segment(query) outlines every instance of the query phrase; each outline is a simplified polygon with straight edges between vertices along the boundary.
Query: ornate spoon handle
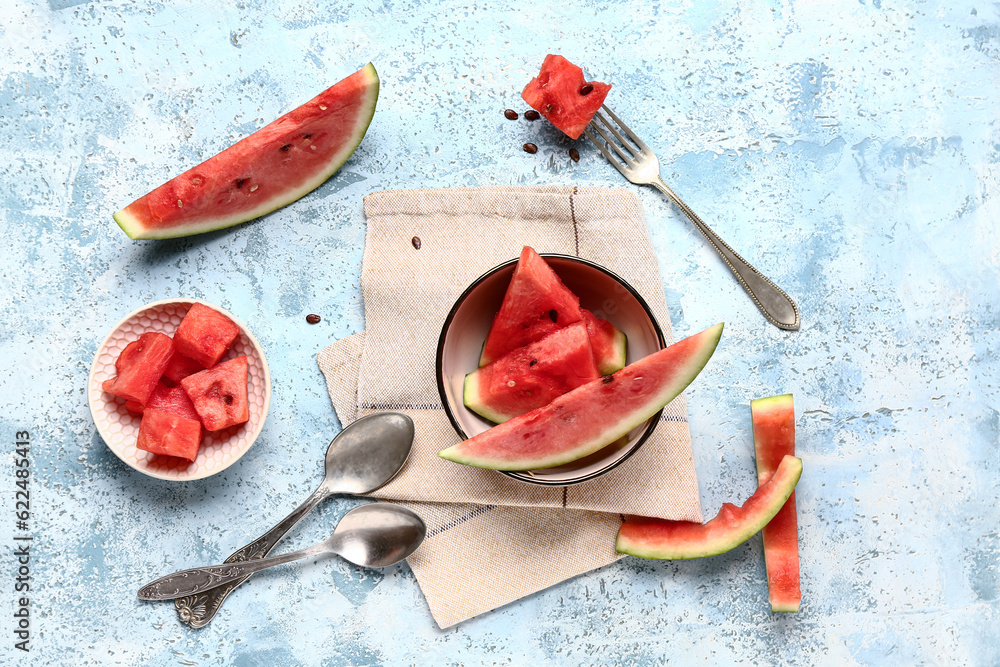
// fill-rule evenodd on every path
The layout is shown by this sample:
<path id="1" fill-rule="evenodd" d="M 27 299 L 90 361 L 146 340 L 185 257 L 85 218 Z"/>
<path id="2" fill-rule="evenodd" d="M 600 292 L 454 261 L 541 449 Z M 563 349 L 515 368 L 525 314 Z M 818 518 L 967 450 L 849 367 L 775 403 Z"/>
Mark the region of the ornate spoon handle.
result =
<path id="1" fill-rule="evenodd" d="M 325 484 L 321 484 L 307 499 L 284 519 L 263 535 L 235 552 L 226 559 L 225 563 L 238 563 L 266 557 L 288 531 L 292 529 L 307 513 L 332 494 Z M 185 594 L 175 600 L 175 608 L 180 620 L 193 628 L 201 628 L 208 624 L 217 612 L 226 598 L 232 591 L 249 578 L 250 574 L 247 574 L 196 594 Z"/>

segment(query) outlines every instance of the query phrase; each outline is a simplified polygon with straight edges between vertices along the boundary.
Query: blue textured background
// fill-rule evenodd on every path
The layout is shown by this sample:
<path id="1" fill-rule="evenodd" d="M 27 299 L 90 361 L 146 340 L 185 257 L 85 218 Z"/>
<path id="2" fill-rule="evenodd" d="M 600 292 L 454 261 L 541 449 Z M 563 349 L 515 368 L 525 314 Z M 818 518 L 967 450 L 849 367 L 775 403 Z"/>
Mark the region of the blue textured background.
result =
<path id="1" fill-rule="evenodd" d="M 0 432 L 7 452 L 18 429 L 32 432 L 34 567 L 32 663 L 45 664 L 201 665 L 667 663 L 1000 664 L 1000 441 L 998 397 L 1000 218 L 1000 4 L 981 2 L 745 2 L 741 1 L 583 3 L 419 1 L 333 3 L 267 0 L 226 3 L 6 0 L 0 7 L 0 223 L 5 246 L 0 266 Z M 517 93 L 548 51 L 560 52 L 615 87 L 608 102 L 658 150 L 665 178 L 730 243 L 799 300 L 803 331 L 787 334 L 767 325 L 703 240 L 654 190 L 639 190 L 657 248 L 675 332 L 683 336 L 724 318 L 727 333 L 711 365 L 688 392 L 695 457 L 705 513 L 746 497 L 755 486 L 748 400 L 793 391 L 798 411 L 798 447 L 807 467 L 798 491 L 804 605 L 798 616 L 769 613 L 760 538 L 716 558 L 673 564 L 624 560 L 444 632 L 437 630 L 408 568 L 363 572 L 331 559 L 261 574 L 231 597 L 212 625 L 198 632 L 179 626 L 170 605 L 138 603 L 137 585 L 179 567 L 216 561 L 278 520 L 318 484 L 324 447 L 338 429 L 314 358 L 321 346 L 364 328 L 358 283 L 364 236 L 361 197 L 385 188 L 553 183 L 628 187 L 587 142 L 570 142 L 545 124 L 506 121 L 503 108 L 525 109 Z M 238 464 L 219 476 L 183 485 L 152 480 L 122 465 L 97 437 L 85 400 L 85 378 L 97 345 L 114 321 L 144 302 L 175 295 L 219 303 L 246 321 L 266 349 L 275 383 L 271 414 L 260 440 Z M 379 69 L 383 89 L 368 137 L 338 175 L 302 201 L 238 229 L 168 242 L 132 242 L 111 222 L 111 213 L 370 61 Z M 12 648 L 13 457 L 5 457 L 0 492 L 4 563 L 0 570 L 0 662 L 12 665 L 26 657 Z M 301 526 L 287 546 L 316 542 L 354 500 L 332 500 Z M 540 145 L 536 156 L 519 150 L 525 140 Z M 310 311 L 324 315 L 321 325 L 306 325 Z M 566 155 L 574 144 L 583 156 L 576 165 Z"/>

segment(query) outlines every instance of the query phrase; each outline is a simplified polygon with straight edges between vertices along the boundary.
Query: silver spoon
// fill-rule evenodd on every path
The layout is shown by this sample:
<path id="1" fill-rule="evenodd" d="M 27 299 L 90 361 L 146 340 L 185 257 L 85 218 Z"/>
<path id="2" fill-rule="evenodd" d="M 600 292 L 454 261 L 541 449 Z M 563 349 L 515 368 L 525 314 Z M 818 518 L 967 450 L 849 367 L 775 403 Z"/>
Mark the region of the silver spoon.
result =
<path id="1" fill-rule="evenodd" d="M 327 554 L 336 554 L 353 563 L 365 567 L 385 567 L 399 562 L 414 552 L 422 542 L 426 534 L 426 526 L 417 514 L 406 508 L 386 503 L 373 503 L 353 509 L 342 518 L 334 532 L 328 539 L 312 547 L 277 556 L 238 563 L 226 564 L 183 570 L 153 581 L 138 590 L 138 597 L 143 600 L 166 600 L 195 594 L 245 577 L 253 573 L 276 565 Z"/>
<path id="2" fill-rule="evenodd" d="M 407 459 L 414 437 L 414 424 L 408 416 L 394 412 L 384 412 L 365 416 L 348 425 L 331 442 L 325 455 L 325 478 L 319 487 L 295 510 L 265 534 L 235 552 L 226 559 L 226 563 L 241 562 L 265 557 L 291 528 L 322 501 L 334 494 L 360 494 L 372 491 L 384 485 L 396 475 Z M 175 607 L 180 620 L 193 628 L 202 628 L 210 622 L 228 595 L 250 576 L 239 579 L 193 596 L 184 597 L 175 601 Z"/>

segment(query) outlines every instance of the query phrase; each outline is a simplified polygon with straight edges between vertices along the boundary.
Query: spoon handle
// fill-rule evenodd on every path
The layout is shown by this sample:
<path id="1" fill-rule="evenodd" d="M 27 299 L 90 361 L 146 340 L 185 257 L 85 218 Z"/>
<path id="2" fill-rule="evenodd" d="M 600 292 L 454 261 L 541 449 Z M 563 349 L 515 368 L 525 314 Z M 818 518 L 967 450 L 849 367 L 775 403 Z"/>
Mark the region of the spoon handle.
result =
<path id="1" fill-rule="evenodd" d="M 308 498 L 280 522 L 260 537 L 234 552 L 226 559 L 225 563 L 237 563 L 264 558 L 291 529 L 310 511 L 332 494 L 325 483 L 319 486 Z M 249 577 L 250 573 L 236 579 L 229 579 L 227 583 L 219 582 L 215 588 L 203 589 L 197 594 L 187 594 L 176 596 L 175 607 L 180 620 L 193 628 L 201 628 L 208 624 L 217 612 L 228 595 Z"/>
<path id="2" fill-rule="evenodd" d="M 176 572 L 156 580 L 139 589 L 138 598 L 145 600 L 167 600 L 196 594 L 237 580 L 241 580 L 258 571 L 277 565 L 321 554 L 330 553 L 328 544 L 322 543 L 309 548 L 273 557 L 256 559 L 243 562 L 188 569 Z"/>

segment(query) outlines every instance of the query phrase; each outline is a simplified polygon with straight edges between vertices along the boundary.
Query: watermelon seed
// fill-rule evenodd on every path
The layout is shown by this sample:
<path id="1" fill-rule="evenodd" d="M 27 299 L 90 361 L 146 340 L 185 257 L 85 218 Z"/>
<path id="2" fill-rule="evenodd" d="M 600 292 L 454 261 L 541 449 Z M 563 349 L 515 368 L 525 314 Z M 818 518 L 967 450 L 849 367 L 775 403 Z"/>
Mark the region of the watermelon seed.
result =
<path id="1" fill-rule="evenodd" d="M 584 96 L 590 94 L 594 88 L 592 84 L 588 83 L 582 86 L 579 91 L 580 95 Z"/>
<path id="2" fill-rule="evenodd" d="M 246 181 L 248 179 L 238 179 L 236 182 L 236 186 L 238 189 L 241 188 Z"/>
<path id="3" fill-rule="evenodd" d="M 549 311 L 549 316 L 553 323 L 557 323 L 558 318 L 558 314 L 556 310 L 554 309 L 553 309 Z"/>
<path id="4" fill-rule="evenodd" d="M 416 236 L 414 236 L 411 241 L 412 244 L 415 249 L 419 250 L 421 247 L 422 243 L 420 238 Z"/>
<path id="5" fill-rule="evenodd" d="M 531 367 L 537 364 L 538 363 L 537 359 L 532 359 L 530 363 L 529 362 L 529 367 Z"/>
<path id="6" fill-rule="evenodd" d="M 519 117 L 518 113 L 512 109 L 506 109 L 504 112 L 504 116 L 509 120 L 517 120 Z"/>
<path id="7" fill-rule="evenodd" d="M 523 146 L 523 150 L 529 154 L 533 154 L 537 152 L 538 148 L 534 143 L 525 143 Z"/>
<path id="8" fill-rule="evenodd" d="M 232 396 L 228 394 L 224 396 L 224 401 L 227 405 L 232 404 L 233 400 Z"/>
<path id="9" fill-rule="evenodd" d="M 569 151 L 569 155 L 571 159 L 575 162 L 579 162 L 580 158 L 579 151 L 575 148 L 571 148 Z"/>
<path id="10" fill-rule="evenodd" d="M 550 104 L 547 104 L 546 107 L 546 111 L 548 112 L 552 112 L 554 109 L 554 105 Z"/>
<path id="11" fill-rule="evenodd" d="M 179 208 L 184 206 L 182 200 L 178 199 L 177 201 L 177 205 Z"/>
<path id="12" fill-rule="evenodd" d="M 516 386 L 516 382 L 513 380 L 509 380 L 507 384 L 508 387 L 512 387 Z"/>
<path id="13" fill-rule="evenodd" d="M 540 119 L 540 115 L 538 111 L 532 109 L 525 112 L 524 117 L 526 120 L 533 121 Z"/>
<path id="14" fill-rule="evenodd" d="M 323 111 L 327 110 L 327 107 L 328 106 L 320 104 L 322 105 L 319 105 L 320 110 Z"/>
<path id="15" fill-rule="evenodd" d="M 286 144 L 280 148 L 281 151 L 286 152 L 291 148 L 290 144 Z"/>
<path id="16" fill-rule="evenodd" d="M 310 314 L 306 316 L 306 321 L 310 324 L 315 324 L 321 322 L 321 317 L 316 314 Z"/>
<path id="17" fill-rule="evenodd" d="M 303 136 L 303 140 L 307 140 L 311 138 L 311 134 L 307 134 Z"/>
<path id="18" fill-rule="evenodd" d="M 257 190 L 259 186 L 258 184 L 254 184 L 250 189 L 250 192 L 253 192 Z"/>
<path id="19" fill-rule="evenodd" d="M 613 375 L 607 375 L 602 378 L 602 379 L 605 384 L 609 383 L 613 381 Z"/>
<path id="20" fill-rule="evenodd" d="M 311 150 L 315 150 L 318 148 L 314 145 L 312 145 L 310 146 Z"/>

